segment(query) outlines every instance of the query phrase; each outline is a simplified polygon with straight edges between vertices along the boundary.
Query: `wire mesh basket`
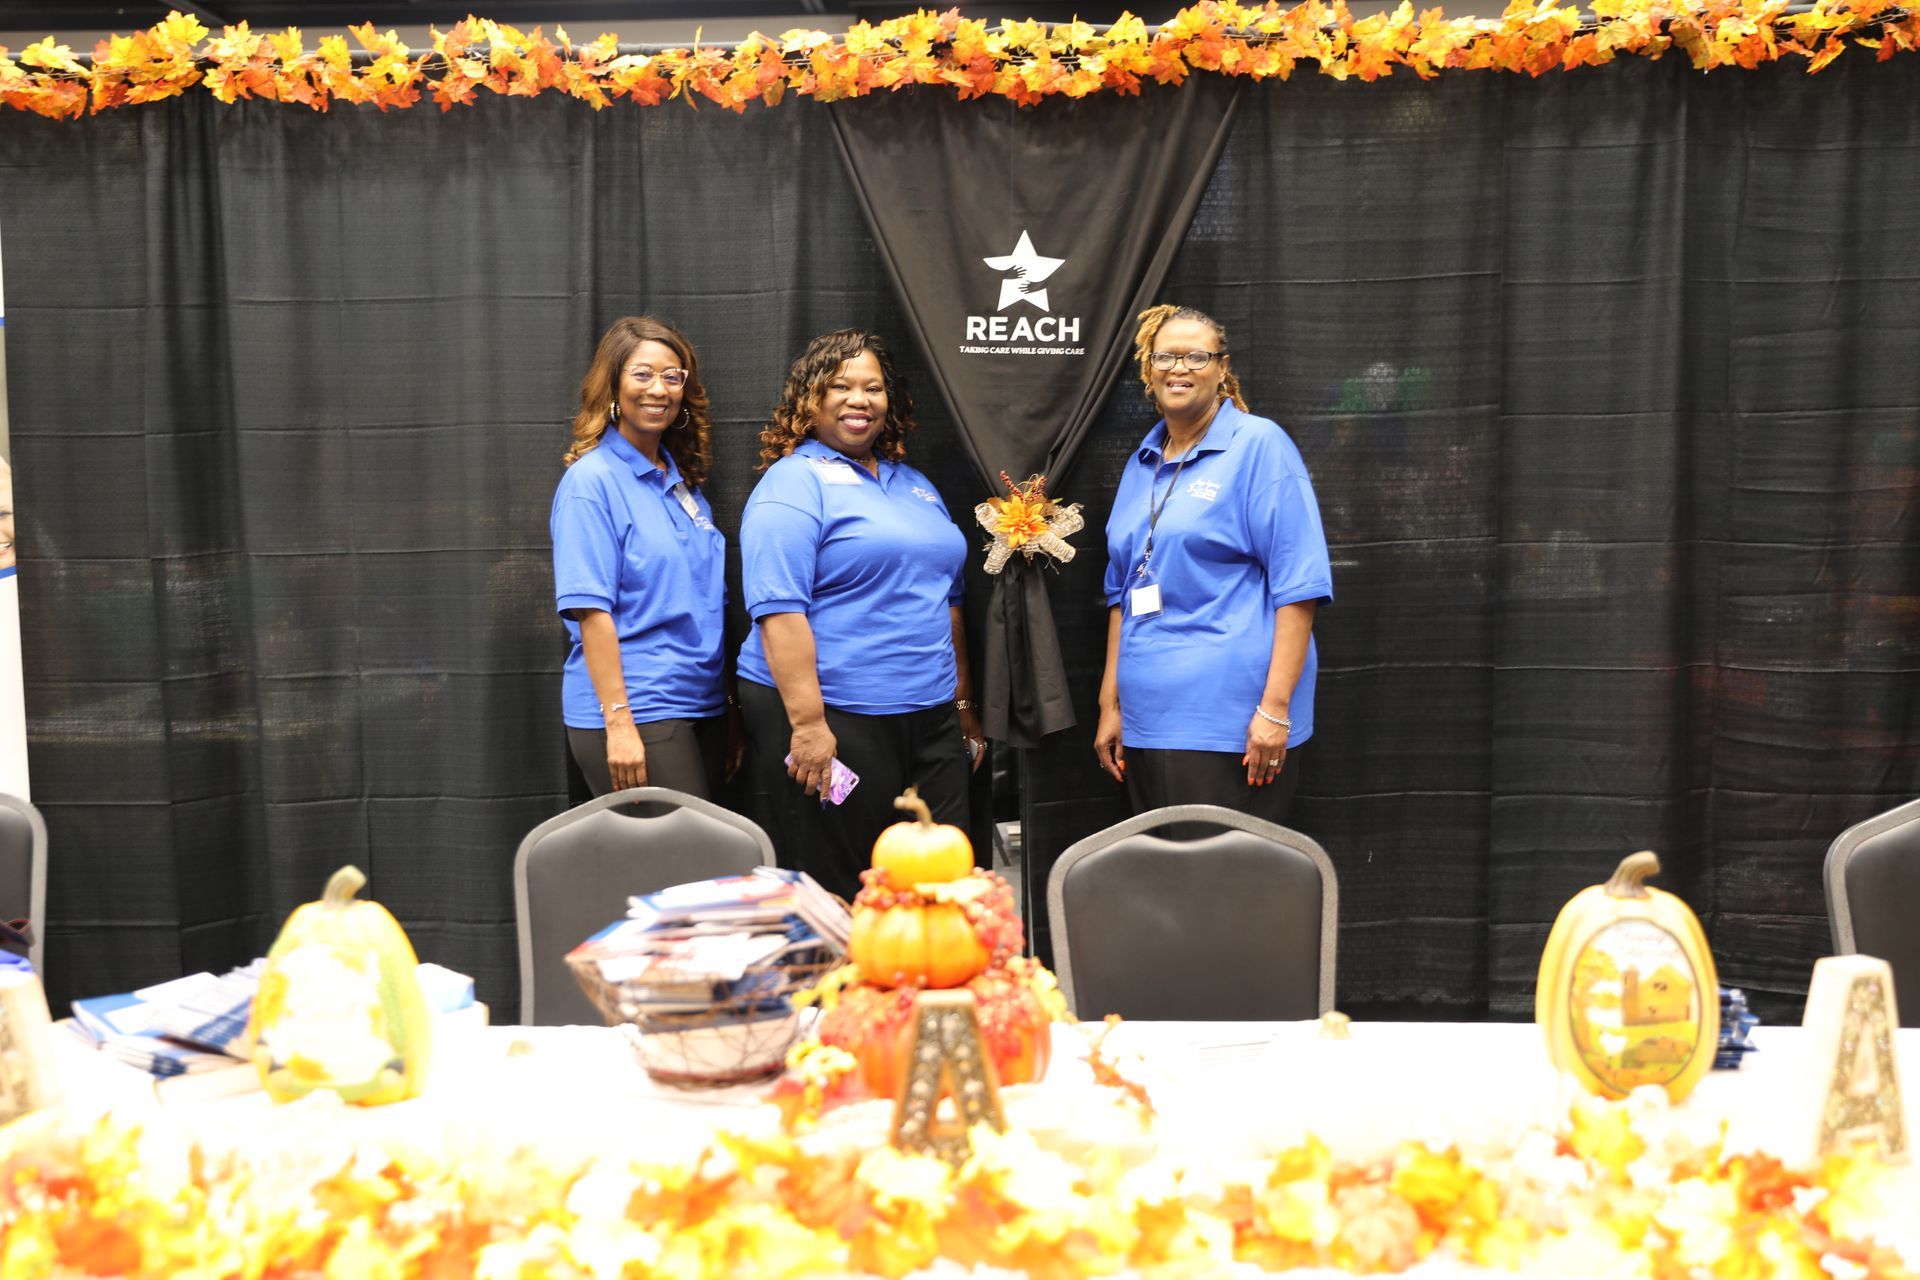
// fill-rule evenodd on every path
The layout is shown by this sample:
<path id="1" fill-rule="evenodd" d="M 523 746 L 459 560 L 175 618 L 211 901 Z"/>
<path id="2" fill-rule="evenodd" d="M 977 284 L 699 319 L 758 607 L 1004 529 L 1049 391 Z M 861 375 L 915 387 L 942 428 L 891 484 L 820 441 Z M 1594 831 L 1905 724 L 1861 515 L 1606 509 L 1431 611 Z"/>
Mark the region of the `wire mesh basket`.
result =
<path id="1" fill-rule="evenodd" d="M 802 1011 L 790 998 L 840 963 L 836 952 L 815 938 L 791 944 L 767 960 L 749 968 L 738 981 L 716 985 L 721 993 L 706 1003 L 675 1002 L 662 1006 L 656 985 L 608 982 L 593 957 L 569 956 L 567 961 L 579 984 L 610 1025 L 622 1027 L 641 1065 L 654 1080 L 677 1085 L 718 1087 L 764 1078 L 781 1071 L 786 1053 L 802 1029 Z"/>

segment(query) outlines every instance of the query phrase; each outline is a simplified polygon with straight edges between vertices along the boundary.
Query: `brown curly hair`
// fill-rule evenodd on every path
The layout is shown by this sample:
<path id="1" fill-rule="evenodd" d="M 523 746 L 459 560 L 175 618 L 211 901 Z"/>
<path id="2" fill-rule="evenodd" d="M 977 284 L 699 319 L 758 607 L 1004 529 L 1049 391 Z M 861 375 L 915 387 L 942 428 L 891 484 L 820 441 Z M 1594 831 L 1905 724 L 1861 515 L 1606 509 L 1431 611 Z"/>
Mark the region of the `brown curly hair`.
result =
<path id="1" fill-rule="evenodd" d="M 1230 350 L 1226 329 L 1210 316 L 1194 308 L 1162 303 L 1139 314 L 1140 325 L 1135 334 L 1134 341 L 1140 376 L 1147 402 L 1158 407 L 1152 391 L 1150 358 L 1155 338 L 1163 325 L 1172 320 L 1195 321 L 1206 325 L 1214 332 L 1219 350 L 1223 356 Z M 1221 388 L 1240 411 L 1248 412 L 1237 377 L 1229 370 L 1224 376 Z"/>
<path id="2" fill-rule="evenodd" d="M 883 339 L 869 331 L 848 328 L 816 337 L 790 367 L 779 403 L 761 433 L 760 471 L 787 455 L 813 434 L 814 420 L 824 400 L 825 387 L 846 363 L 864 352 L 871 353 L 879 364 L 887 399 L 886 419 L 874 442 L 875 455 L 897 463 L 906 459 L 905 436 L 916 429 L 912 396 L 897 372 Z"/>
<path id="3" fill-rule="evenodd" d="M 709 478 L 711 466 L 709 400 L 699 373 L 698 356 L 690 342 L 674 328 L 650 316 L 628 317 L 615 321 L 602 336 L 580 387 L 581 408 L 573 423 L 572 442 L 562 461 L 569 466 L 595 447 L 613 423 L 609 408 L 616 400 L 620 372 L 639 343 L 652 340 L 671 348 L 688 377 L 682 389 L 682 415 L 663 433 L 662 445 L 674 458 L 686 483 L 700 489 Z"/>

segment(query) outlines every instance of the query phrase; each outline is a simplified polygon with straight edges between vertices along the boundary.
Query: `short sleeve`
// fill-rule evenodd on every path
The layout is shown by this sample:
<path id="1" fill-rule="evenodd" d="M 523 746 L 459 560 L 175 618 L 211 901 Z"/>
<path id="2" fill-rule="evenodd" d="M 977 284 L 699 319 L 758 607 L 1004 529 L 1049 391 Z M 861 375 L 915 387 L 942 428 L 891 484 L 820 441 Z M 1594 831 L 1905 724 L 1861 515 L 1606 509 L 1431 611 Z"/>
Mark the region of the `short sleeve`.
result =
<path id="1" fill-rule="evenodd" d="M 574 609 L 595 609 L 612 612 L 618 592 L 621 550 L 610 511 L 598 495 L 587 493 L 564 493 L 556 500 L 551 519 L 551 527 L 557 612 L 564 614 Z"/>
<path id="2" fill-rule="evenodd" d="M 774 613 L 808 612 L 812 604 L 822 523 L 819 515 L 777 498 L 750 502 L 744 514 L 741 531 L 742 578 L 744 601 L 748 613 L 756 622 Z"/>
<path id="3" fill-rule="evenodd" d="M 1310 600 L 1329 605 L 1333 599 L 1330 560 L 1317 501 L 1310 480 L 1303 468 L 1288 465 L 1284 456 L 1270 460 L 1253 479 L 1255 490 L 1250 496 L 1247 508 L 1250 540 L 1267 571 L 1269 604 L 1273 609 Z"/>

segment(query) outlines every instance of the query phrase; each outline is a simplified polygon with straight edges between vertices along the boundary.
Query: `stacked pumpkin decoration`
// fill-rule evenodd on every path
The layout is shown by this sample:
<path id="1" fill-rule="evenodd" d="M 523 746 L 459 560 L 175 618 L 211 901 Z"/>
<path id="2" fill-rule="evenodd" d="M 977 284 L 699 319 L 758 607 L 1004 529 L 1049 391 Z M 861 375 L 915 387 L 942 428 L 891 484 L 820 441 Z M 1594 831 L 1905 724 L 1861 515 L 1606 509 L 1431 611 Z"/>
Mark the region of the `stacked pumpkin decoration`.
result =
<path id="1" fill-rule="evenodd" d="M 1051 977 L 1036 963 L 1022 957 L 1023 933 L 1009 886 L 994 872 L 974 867 L 971 843 L 959 828 L 933 822 L 928 807 L 912 787 L 894 803 L 915 818 L 889 827 L 875 844 L 872 868 L 861 874 L 864 886 L 854 901 L 849 955 L 857 975 L 837 984 L 820 1024 L 820 1041 L 853 1054 L 867 1089 L 877 1097 L 893 1097 L 899 1089 L 916 996 L 923 990 L 963 988 L 974 994 L 983 1037 L 1000 1084 L 1024 1083 L 1042 1078 L 1048 1063 L 1051 1014 L 1039 993 Z"/>

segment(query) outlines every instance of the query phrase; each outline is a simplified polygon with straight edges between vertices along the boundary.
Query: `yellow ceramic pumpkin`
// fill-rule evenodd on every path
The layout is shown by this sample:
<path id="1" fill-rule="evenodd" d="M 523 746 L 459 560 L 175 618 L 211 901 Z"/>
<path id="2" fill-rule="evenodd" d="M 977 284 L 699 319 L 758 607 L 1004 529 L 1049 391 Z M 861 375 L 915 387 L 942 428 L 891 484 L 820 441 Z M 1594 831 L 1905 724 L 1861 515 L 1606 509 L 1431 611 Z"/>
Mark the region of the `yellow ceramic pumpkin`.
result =
<path id="1" fill-rule="evenodd" d="M 933 823 L 929 807 L 911 786 L 895 802 L 895 807 L 915 813 L 915 820 L 893 824 L 883 831 L 873 847 L 872 864 L 898 889 L 921 883 L 943 883 L 958 880 L 973 870 L 973 850 L 965 833 L 953 825 Z"/>
<path id="2" fill-rule="evenodd" d="M 1684 1097 L 1712 1067 L 1719 1034 L 1718 979 L 1707 940 L 1694 913 L 1680 898 L 1644 884 L 1660 867 L 1656 854 L 1642 851 L 1625 858 L 1608 882 L 1578 892 L 1559 913 L 1542 957 L 1536 994 L 1536 1019 L 1544 1030 L 1552 1060 L 1594 1092 L 1617 1098 L 1644 1084 L 1662 1085 L 1674 1102 Z"/>
<path id="3" fill-rule="evenodd" d="M 411 944 L 394 918 L 375 902 L 354 900 L 366 877 L 350 865 L 333 874 L 320 901 L 303 905 L 291 914 L 270 951 L 251 1010 L 248 1032 L 266 1089 L 277 1101 L 288 1101 L 319 1089 L 331 1090 L 352 1104 L 377 1105 L 416 1096 L 423 1086 L 428 1061 L 430 1022 Z"/>

